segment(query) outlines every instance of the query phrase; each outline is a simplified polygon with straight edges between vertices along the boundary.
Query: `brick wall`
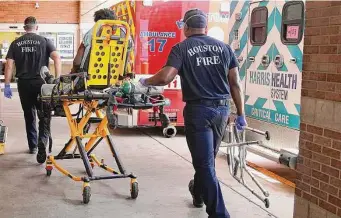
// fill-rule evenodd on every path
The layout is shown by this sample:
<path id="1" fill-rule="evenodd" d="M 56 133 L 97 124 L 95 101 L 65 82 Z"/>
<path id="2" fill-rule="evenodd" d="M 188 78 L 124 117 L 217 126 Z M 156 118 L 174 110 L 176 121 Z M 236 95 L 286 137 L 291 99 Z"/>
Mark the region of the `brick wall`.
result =
<path id="1" fill-rule="evenodd" d="M 80 15 L 79 14 L 79 1 L 71 0 L 69 1 L 4 1 L 0 1 L 0 23 L 12 23 L 23 22 L 27 16 L 35 16 L 38 20 L 39 23 L 67 23 L 78 24 Z M 39 7 L 37 10 L 35 7 L 35 2 L 39 2 Z"/>
<path id="2" fill-rule="evenodd" d="M 300 157 L 297 166 L 297 172 L 295 206 L 295 218 L 304 218 L 317 217 L 321 218 L 332 217 L 341 217 L 341 1 L 306 1 L 306 21 L 305 38 L 302 81 L 302 97 L 301 130 L 299 146 L 299 153 Z"/>

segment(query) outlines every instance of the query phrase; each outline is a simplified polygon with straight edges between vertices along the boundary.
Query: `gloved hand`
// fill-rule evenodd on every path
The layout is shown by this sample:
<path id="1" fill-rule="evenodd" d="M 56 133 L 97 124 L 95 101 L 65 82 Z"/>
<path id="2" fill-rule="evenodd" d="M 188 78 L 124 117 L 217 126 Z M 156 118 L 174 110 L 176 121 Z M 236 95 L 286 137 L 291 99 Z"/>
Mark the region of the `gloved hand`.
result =
<path id="1" fill-rule="evenodd" d="M 4 95 L 5 97 L 11 99 L 12 95 L 12 91 L 10 85 L 11 84 L 5 84 Z"/>
<path id="2" fill-rule="evenodd" d="M 244 130 L 244 129 L 247 125 L 247 123 L 244 115 L 240 116 L 238 116 L 235 122 L 237 129 L 237 130 L 241 131 Z"/>
<path id="3" fill-rule="evenodd" d="M 148 78 L 141 78 L 140 77 L 139 82 L 142 86 L 148 87 L 147 83 L 146 85 L 146 79 Z"/>

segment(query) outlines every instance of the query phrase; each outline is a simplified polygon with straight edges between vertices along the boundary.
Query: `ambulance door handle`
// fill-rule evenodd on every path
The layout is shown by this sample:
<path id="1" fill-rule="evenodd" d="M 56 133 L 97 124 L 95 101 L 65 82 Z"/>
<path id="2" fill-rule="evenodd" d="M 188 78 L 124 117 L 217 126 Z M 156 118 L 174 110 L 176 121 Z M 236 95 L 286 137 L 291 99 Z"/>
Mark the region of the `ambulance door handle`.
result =
<path id="1" fill-rule="evenodd" d="M 262 57 L 261 64 L 265 67 L 269 66 L 270 60 L 270 59 L 269 55 L 263 55 Z"/>
<path id="2" fill-rule="evenodd" d="M 274 59 L 275 66 L 278 68 L 281 68 L 283 65 L 284 64 L 284 60 L 283 56 L 279 54 L 280 55 L 276 55 Z"/>
<path id="3" fill-rule="evenodd" d="M 296 58 L 290 58 L 290 62 L 292 63 L 296 63 L 297 59 L 296 61 Z"/>
<path id="4" fill-rule="evenodd" d="M 251 56 L 253 57 L 249 57 L 249 61 L 254 62 L 255 61 L 255 57 Z"/>

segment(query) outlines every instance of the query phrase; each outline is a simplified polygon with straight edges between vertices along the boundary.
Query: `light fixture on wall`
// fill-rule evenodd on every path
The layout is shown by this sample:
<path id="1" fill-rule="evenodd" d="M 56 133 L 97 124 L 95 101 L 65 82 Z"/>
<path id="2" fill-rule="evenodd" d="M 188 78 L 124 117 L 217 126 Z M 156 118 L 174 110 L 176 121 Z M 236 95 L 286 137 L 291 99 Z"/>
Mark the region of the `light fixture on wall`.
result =
<path id="1" fill-rule="evenodd" d="M 39 7 L 39 3 L 37 1 L 35 4 L 35 8 L 38 9 Z"/>

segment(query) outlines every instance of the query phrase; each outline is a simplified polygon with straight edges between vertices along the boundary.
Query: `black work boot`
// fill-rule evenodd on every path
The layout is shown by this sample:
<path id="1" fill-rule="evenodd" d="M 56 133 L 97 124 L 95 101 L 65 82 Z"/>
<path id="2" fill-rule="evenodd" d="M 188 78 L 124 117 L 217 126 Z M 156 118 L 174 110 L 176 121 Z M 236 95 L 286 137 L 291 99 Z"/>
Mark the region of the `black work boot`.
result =
<path id="1" fill-rule="evenodd" d="M 38 151 L 37 156 L 36 158 L 38 163 L 42 164 L 46 161 L 46 157 L 47 158 L 45 145 L 43 143 L 39 143 L 38 146 Z"/>
<path id="2" fill-rule="evenodd" d="M 191 180 L 189 183 L 188 187 L 193 199 L 193 205 L 198 208 L 199 208 L 203 207 L 204 203 L 202 197 L 197 198 L 197 197 L 194 196 L 194 180 Z"/>

